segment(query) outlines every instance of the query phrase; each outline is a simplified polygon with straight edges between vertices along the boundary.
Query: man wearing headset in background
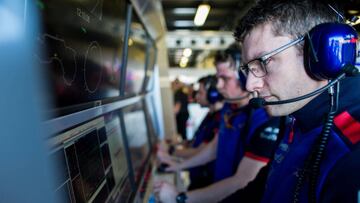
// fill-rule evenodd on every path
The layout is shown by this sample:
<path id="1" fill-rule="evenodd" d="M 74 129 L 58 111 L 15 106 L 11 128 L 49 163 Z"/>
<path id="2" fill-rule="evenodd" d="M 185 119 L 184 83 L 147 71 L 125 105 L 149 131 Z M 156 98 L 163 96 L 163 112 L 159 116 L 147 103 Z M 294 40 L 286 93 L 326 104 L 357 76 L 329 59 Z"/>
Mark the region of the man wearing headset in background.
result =
<path id="1" fill-rule="evenodd" d="M 259 109 L 253 112 L 247 103 L 252 96 L 246 91 L 238 78 L 238 74 L 236 70 L 236 65 L 239 61 L 235 58 L 240 57 L 240 50 L 229 49 L 218 53 L 215 60 L 218 82 L 217 87 L 219 91 L 225 98 L 227 102 L 222 110 L 222 115 L 219 133 L 206 147 L 194 156 L 179 163 L 170 163 L 169 171 L 176 171 L 191 168 L 215 160 L 214 179 L 214 183 L 207 187 L 187 192 L 179 193 L 174 186 L 164 182 L 158 182 L 154 184 L 154 191 L 158 196 L 162 202 L 217 202 L 240 188 L 245 187 L 247 183 L 253 179 L 261 168 L 266 165 L 275 145 L 274 145 L 278 132 L 279 119 L 269 118 L 263 109 Z"/>
<path id="2" fill-rule="evenodd" d="M 303 0 L 260 0 L 241 20 L 235 32 L 236 39 L 243 45 L 242 49 L 244 65 L 241 67 L 247 75 L 247 89 L 265 100 L 265 104 L 299 97 L 326 86 L 329 78 L 334 80 L 335 76 L 321 76 L 327 74 L 327 69 L 334 68 L 332 63 L 336 63 L 336 58 L 341 61 L 339 67 L 349 62 L 341 60 L 351 57 L 357 37 L 355 30 L 349 31 L 349 26 L 337 23 L 322 25 L 309 32 L 314 26 L 328 22 L 338 22 L 338 16 L 328 4 L 319 1 Z M 357 89 L 360 85 L 360 77 L 347 77 L 340 81 L 340 99 L 331 130 L 325 130 L 328 134 L 328 144 L 323 144 L 324 139 L 317 141 L 322 133 L 324 119 L 329 111 L 330 101 L 328 91 L 298 101 L 275 105 L 269 105 L 265 107 L 268 113 L 273 116 L 279 116 L 290 115 L 291 122 L 271 162 L 266 181 L 262 202 L 286 203 L 291 202 L 357 202 L 360 194 L 360 121 L 360 93 Z M 329 40 L 322 43 L 317 41 L 327 37 L 328 32 L 337 34 L 329 34 Z M 324 60 L 323 56 L 332 56 L 339 53 L 339 58 L 334 57 Z M 307 41 L 304 46 L 303 36 Z"/>
<path id="3" fill-rule="evenodd" d="M 216 90 L 217 79 L 215 75 L 211 75 L 200 78 L 198 81 L 199 89 L 195 96 L 197 103 L 202 107 L 206 107 L 210 109 L 208 113 L 203 120 L 196 131 L 190 147 L 176 147 L 174 146 L 166 147 L 166 145 L 160 145 L 157 154 L 158 158 L 163 162 L 167 159 L 172 159 L 171 155 L 180 158 L 188 158 L 193 156 L 204 148 L 207 144 L 213 140 L 214 136 L 218 133 L 219 129 L 221 114 L 221 110 L 224 104 L 224 99 L 222 95 Z M 189 170 L 190 174 L 190 184 L 187 190 L 192 190 L 206 186 L 212 183 L 213 177 L 213 163 L 209 163 L 202 166 L 196 167 Z"/>

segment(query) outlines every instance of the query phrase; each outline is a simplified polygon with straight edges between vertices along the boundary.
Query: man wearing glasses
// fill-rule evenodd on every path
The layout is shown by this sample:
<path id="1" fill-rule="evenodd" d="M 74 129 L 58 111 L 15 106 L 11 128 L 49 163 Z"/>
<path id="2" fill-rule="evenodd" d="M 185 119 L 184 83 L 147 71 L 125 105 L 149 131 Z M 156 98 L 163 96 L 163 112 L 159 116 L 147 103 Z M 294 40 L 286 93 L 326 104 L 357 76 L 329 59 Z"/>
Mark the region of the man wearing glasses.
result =
<path id="1" fill-rule="evenodd" d="M 270 119 L 262 108 L 252 112 L 248 104 L 251 95 L 244 88 L 238 78 L 238 73 L 235 66 L 241 62 L 235 58 L 240 56 L 240 50 L 230 49 L 217 53 L 215 61 L 218 81 L 217 86 L 220 93 L 224 96 L 226 103 L 221 113 L 222 114 L 219 131 L 218 135 L 203 149 L 194 156 L 179 163 L 168 162 L 169 166 L 168 171 L 176 171 L 190 168 L 204 164 L 214 160 L 214 183 L 209 186 L 179 194 L 173 185 L 163 182 L 155 183 L 154 190 L 158 195 L 162 202 L 176 202 L 181 203 L 185 202 L 189 203 L 198 202 L 217 202 L 239 189 L 245 187 L 250 180 L 254 179 L 260 169 L 267 164 L 268 160 L 272 153 L 275 146 L 275 141 L 279 132 L 279 118 L 274 118 Z"/>
<path id="2" fill-rule="evenodd" d="M 357 89 L 360 85 L 360 77 L 348 77 L 340 81 L 340 101 L 329 135 L 327 145 L 318 144 L 317 139 L 322 132 L 324 119 L 329 111 L 329 97 L 327 91 L 299 101 L 282 104 L 265 106 L 268 113 L 273 116 L 280 116 L 289 115 L 291 122 L 276 151 L 267 172 L 261 173 L 259 177 L 249 185 L 247 194 L 263 193 L 261 202 L 285 203 L 290 202 L 360 202 L 360 121 L 360 93 Z M 294 1 L 288 0 L 281 1 L 275 0 L 260 0 L 241 20 L 235 32 L 236 39 L 243 44 L 243 59 L 244 63 L 241 68 L 247 76 L 247 90 L 255 93 L 267 102 L 276 102 L 296 98 L 315 91 L 327 85 L 329 80 L 313 78 L 305 67 L 304 60 L 305 53 L 304 48 L 304 38 L 309 30 L 318 24 L 338 21 L 338 17 L 330 6 L 319 1 L 303 0 Z M 314 169 L 314 157 L 313 149 L 324 148 L 322 159 Z M 238 192 L 240 200 L 250 199 L 243 190 Z M 258 192 L 253 187 L 255 183 L 260 185 Z M 261 179 L 265 185 L 261 187 Z"/>

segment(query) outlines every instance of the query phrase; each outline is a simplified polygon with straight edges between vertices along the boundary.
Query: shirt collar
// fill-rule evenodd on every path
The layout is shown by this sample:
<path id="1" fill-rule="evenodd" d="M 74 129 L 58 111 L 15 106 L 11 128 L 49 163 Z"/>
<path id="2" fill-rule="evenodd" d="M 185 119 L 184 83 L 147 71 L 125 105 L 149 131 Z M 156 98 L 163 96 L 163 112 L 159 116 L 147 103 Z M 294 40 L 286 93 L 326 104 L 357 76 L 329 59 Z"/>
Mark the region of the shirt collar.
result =
<path id="1" fill-rule="evenodd" d="M 319 95 L 312 100 L 302 108 L 290 115 L 295 118 L 295 122 L 302 132 L 305 133 L 321 125 L 325 117 L 326 113 L 328 113 L 330 108 L 328 91 L 325 91 Z M 355 104 L 359 104 L 360 100 L 360 91 L 357 91 L 356 88 L 360 87 L 360 77 L 349 77 L 341 80 L 340 85 L 339 108 L 338 109 L 337 114 L 343 111 L 348 107 Z"/>

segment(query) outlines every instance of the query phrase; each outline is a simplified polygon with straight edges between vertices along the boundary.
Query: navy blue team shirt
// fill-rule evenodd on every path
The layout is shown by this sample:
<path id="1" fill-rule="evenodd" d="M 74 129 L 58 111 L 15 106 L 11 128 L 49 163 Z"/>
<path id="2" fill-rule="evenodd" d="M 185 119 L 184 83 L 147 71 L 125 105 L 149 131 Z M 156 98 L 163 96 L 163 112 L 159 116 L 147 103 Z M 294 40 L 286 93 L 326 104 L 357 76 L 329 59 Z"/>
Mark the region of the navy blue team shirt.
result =
<path id="1" fill-rule="evenodd" d="M 203 143 L 209 143 L 214 137 L 218 133 L 219 129 L 221 114 L 221 110 L 213 112 L 209 112 L 203 120 L 197 130 L 196 130 L 192 144 L 192 147 L 195 148 L 199 147 Z M 204 165 L 196 167 L 189 169 L 190 180 L 190 184 L 188 189 L 191 190 L 199 188 L 204 187 L 212 183 L 213 179 L 214 169 L 214 162 L 211 162 Z"/>
<path id="2" fill-rule="evenodd" d="M 317 202 L 357 202 L 358 195 L 360 195 L 360 107 L 360 93 L 357 89 L 360 85 L 360 77 L 348 78 L 341 81 L 340 103 L 338 112 L 334 119 L 334 125 L 331 131 L 328 144 L 325 150 L 325 154 L 320 166 L 320 173 L 318 177 L 316 189 L 316 196 Z M 288 128 L 286 133 L 274 155 L 266 183 L 265 191 L 262 202 L 284 203 L 293 202 L 294 190 L 300 171 L 309 155 L 315 140 L 321 133 L 324 115 L 329 110 L 329 98 L 326 91 L 310 102 L 304 107 L 291 115 L 292 123 Z M 308 179 L 306 179 L 300 190 L 300 202 L 309 202 L 309 198 L 308 194 L 309 186 Z"/>
<path id="3" fill-rule="evenodd" d="M 215 162 L 215 166 L 214 183 L 234 175 L 241 160 L 245 156 L 267 163 L 268 162 L 275 147 L 276 138 L 279 131 L 278 124 L 279 126 L 279 118 L 273 118 L 270 119 L 264 109 L 252 110 L 248 105 L 244 107 L 240 108 L 235 104 L 226 103 L 222 111 L 222 117 L 218 136 L 217 155 Z"/>

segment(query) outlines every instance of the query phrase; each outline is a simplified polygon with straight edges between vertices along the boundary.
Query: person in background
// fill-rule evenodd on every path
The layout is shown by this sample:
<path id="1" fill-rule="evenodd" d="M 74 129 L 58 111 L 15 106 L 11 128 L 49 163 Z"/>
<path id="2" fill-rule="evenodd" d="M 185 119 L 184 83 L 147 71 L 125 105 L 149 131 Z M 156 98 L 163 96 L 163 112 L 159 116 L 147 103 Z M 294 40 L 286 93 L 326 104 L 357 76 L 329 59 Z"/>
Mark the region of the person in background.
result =
<path id="1" fill-rule="evenodd" d="M 187 141 L 186 131 L 186 127 L 187 121 L 189 117 L 188 106 L 188 95 L 185 88 L 183 83 L 181 83 L 178 79 L 174 79 L 176 80 L 172 83 L 174 94 L 174 100 L 175 104 L 174 105 L 174 112 L 176 116 L 176 122 L 177 130 L 178 134 L 180 134 L 183 141 Z"/>
<path id="2" fill-rule="evenodd" d="M 239 49 L 229 49 L 217 53 L 215 62 L 218 80 L 217 85 L 218 90 L 224 97 L 227 103 L 224 106 L 221 112 L 221 119 L 219 133 L 208 145 L 194 156 L 187 159 L 180 163 L 172 162 L 167 163 L 171 166 L 166 170 L 171 171 L 177 171 L 190 168 L 208 163 L 215 160 L 214 175 L 214 183 L 206 187 L 186 192 L 179 193 L 174 186 L 166 182 L 158 182 L 154 183 L 154 191 L 162 202 L 217 202 L 237 190 L 247 185 L 247 183 L 253 179 L 261 168 L 266 165 L 273 150 L 278 131 L 278 119 L 270 119 L 262 108 L 252 112 L 248 104 L 251 95 L 245 90 L 243 85 L 246 81 L 241 81 L 244 77 L 239 76 L 236 69 L 240 55 Z"/>
<path id="3" fill-rule="evenodd" d="M 220 110 L 222 109 L 223 105 L 223 96 L 217 91 L 216 87 L 217 81 L 216 76 L 212 75 L 200 78 L 198 82 L 199 86 L 199 90 L 195 96 L 197 103 L 202 107 L 209 108 L 209 111 L 199 126 L 195 133 L 190 147 L 185 147 L 179 148 L 172 145 L 168 148 L 164 145 L 160 145 L 157 155 L 160 160 L 173 159 L 169 156 L 171 155 L 181 158 L 188 158 L 195 155 L 196 153 L 200 151 L 210 142 L 219 131 L 219 127 L 221 114 Z M 190 190 L 203 187 L 212 183 L 213 177 L 213 163 L 211 162 L 202 166 L 196 167 L 189 170 L 190 174 L 190 186 L 187 188 Z"/>
<path id="4" fill-rule="evenodd" d="M 299 101 L 275 105 L 266 105 L 266 111 L 273 116 L 279 116 L 290 115 L 290 123 L 280 143 L 266 174 L 262 174 L 265 180 L 262 194 L 258 193 L 261 202 L 285 203 L 290 202 L 358 202 L 360 187 L 360 121 L 360 92 L 354 90 L 360 86 L 360 76 L 348 77 L 340 81 L 340 93 L 337 111 L 332 108 L 330 113 L 330 99 L 328 91 Z M 326 86 L 330 81 L 323 75 L 328 73 L 323 69 L 330 68 L 336 59 L 341 61 L 336 68 L 346 64 L 351 65 L 351 61 L 344 62 L 351 57 L 357 38 L 356 31 L 349 29 L 348 25 L 340 24 L 338 16 L 330 6 L 335 7 L 322 1 L 300 0 L 260 0 L 241 20 L 235 32 L 236 39 L 243 45 L 242 50 L 244 63 L 241 68 L 247 76 L 246 88 L 268 102 L 280 101 L 299 97 Z M 321 57 L 330 46 L 332 51 L 325 53 L 330 56 L 329 61 Z M 334 31 L 336 37 L 328 39 L 330 43 L 317 41 L 334 35 Z M 247 202 L 240 195 L 238 201 Z M 342 57 L 336 58 L 334 53 L 338 53 Z M 348 73 L 354 70 L 349 67 Z M 332 52 L 335 50 L 343 50 L 340 52 Z M 337 103 L 335 98 L 332 103 Z M 323 123 L 328 120 L 327 124 Z"/>
<path id="5" fill-rule="evenodd" d="M 188 96 L 188 103 L 192 103 L 196 102 L 196 97 L 195 99 L 196 95 L 196 91 L 194 89 L 194 85 L 192 82 L 189 86 L 188 84 L 188 94 L 187 92 Z"/>

